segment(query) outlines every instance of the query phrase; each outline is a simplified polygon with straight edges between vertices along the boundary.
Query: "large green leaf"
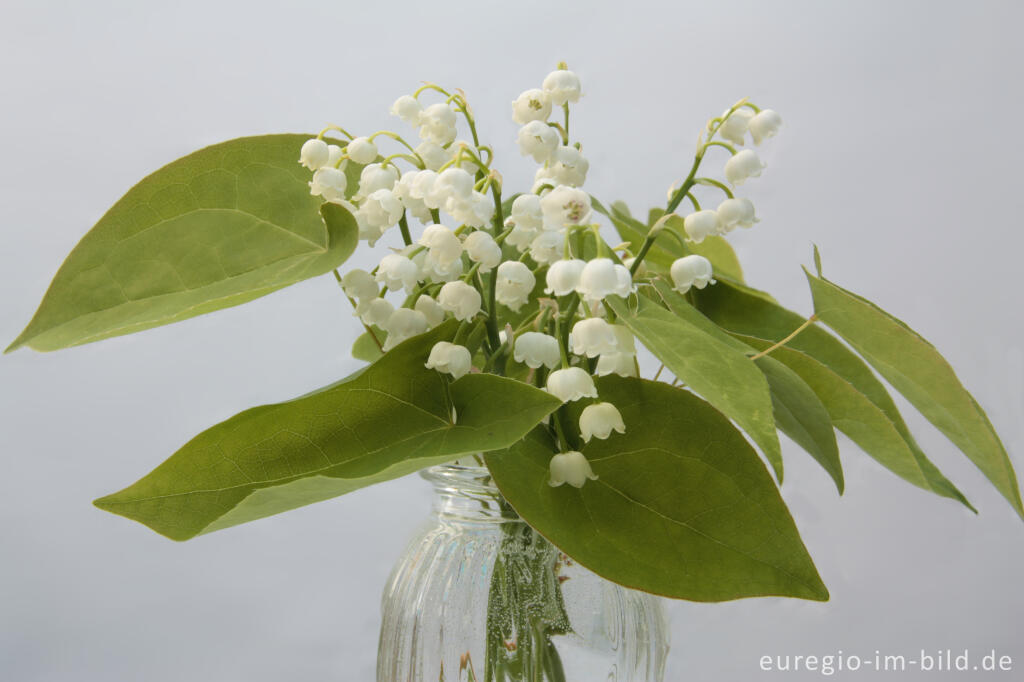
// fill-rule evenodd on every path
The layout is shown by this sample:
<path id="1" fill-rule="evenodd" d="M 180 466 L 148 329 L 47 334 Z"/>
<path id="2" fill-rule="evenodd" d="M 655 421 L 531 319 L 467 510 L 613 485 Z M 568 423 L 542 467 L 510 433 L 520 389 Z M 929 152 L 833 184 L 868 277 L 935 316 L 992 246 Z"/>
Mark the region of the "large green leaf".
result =
<path id="1" fill-rule="evenodd" d="M 788 342 L 786 346 L 773 351 L 770 355 L 796 372 L 814 391 L 829 412 L 833 424 L 869 455 L 891 471 L 914 485 L 961 502 L 970 507 L 965 497 L 926 457 L 914 440 L 887 391 L 864 362 L 828 332 L 817 326 L 810 326 Z M 806 321 L 801 316 L 778 305 L 757 293 L 726 282 L 720 282 L 696 293 L 697 306 L 713 321 L 759 350 L 763 350 L 786 337 Z"/>
<path id="2" fill-rule="evenodd" d="M 147 329 L 246 302 L 302 280 L 330 271 L 353 253 L 359 233 L 353 217 L 338 205 L 325 205 L 323 219 L 318 212 L 321 202 L 308 193 L 309 172 L 298 164 L 298 151 L 307 135 L 282 134 L 235 139 L 200 150 L 167 165 L 141 181 L 119 200 L 81 240 L 58 271 L 33 319 L 7 351 L 26 345 L 39 350 L 48 351 Z"/>
<path id="3" fill-rule="evenodd" d="M 902 322 L 863 298 L 807 272 L 817 315 L 863 356 L 930 421 L 970 458 L 1023 518 L 1024 514 L 1017 478 L 1007 452 L 983 410 L 961 383 L 948 363 L 932 345 Z"/>
<path id="4" fill-rule="evenodd" d="M 547 484 L 553 444 L 541 428 L 505 451 L 487 453 L 486 462 L 501 492 L 523 518 L 570 557 L 605 578 L 630 587 L 675 598 L 709 602 L 770 595 L 826 600 L 829 595 L 767 470 L 745 440 L 723 415 L 691 393 L 657 382 L 613 376 L 598 379 L 600 396 L 618 406 L 626 425 L 626 433 L 586 444 L 583 450 L 598 478 L 577 489 L 566 486 L 552 488 Z"/>
<path id="5" fill-rule="evenodd" d="M 174 540 L 182 540 L 333 497 L 471 453 L 507 446 L 519 439 L 559 405 L 557 400 L 540 390 L 514 380 L 487 374 L 470 374 L 450 384 L 443 375 L 423 367 L 432 344 L 455 333 L 453 321 L 431 332 L 405 341 L 368 368 L 343 381 L 292 401 L 249 409 L 201 433 L 144 478 L 122 491 L 95 501 L 99 508 L 131 518 Z"/>
<path id="6" fill-rule="evenodd" d="M 780 483 L 783 476 L 781 452 L 773 416 L 773 406 L 767 382 L 759 369 L 744 353 L 641 295 L 635 308 L 621 298 L 609 297 L 606 301 L 618 317 L 654 355 L 683 382 L 744 429 L 762 450 L 775 471 Z"/>
<path id="7" fill-rule="evenodd" d="M 770 388 L 774 409 L 774 417 L 778 428 L 813 457 L 832 478 L 841 495 L 844 488 L 844 479 L 834 429 L 829 413 L 815 393 L 792 369 L 771 357 L 765 356 L 754 360 L 766 377 Z"/>

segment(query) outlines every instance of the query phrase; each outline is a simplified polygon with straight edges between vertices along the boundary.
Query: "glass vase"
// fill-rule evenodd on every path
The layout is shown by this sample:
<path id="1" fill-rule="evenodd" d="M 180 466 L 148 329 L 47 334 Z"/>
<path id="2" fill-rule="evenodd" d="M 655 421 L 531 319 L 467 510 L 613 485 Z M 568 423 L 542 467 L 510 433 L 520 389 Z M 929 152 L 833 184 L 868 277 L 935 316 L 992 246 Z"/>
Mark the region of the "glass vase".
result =
<path id="1" fill-rule="evenodd" d="M 492 483 L 486 467 L 447 465 L 429 469 L 421 473 L 436 489 L 432 515 L 396 565 L 384 591 L 377 668 L 377 682 L 662 682 L 668 646 L 668 628 L 660 599 L 607 581 L 570 560 L 514 513 Z"/>

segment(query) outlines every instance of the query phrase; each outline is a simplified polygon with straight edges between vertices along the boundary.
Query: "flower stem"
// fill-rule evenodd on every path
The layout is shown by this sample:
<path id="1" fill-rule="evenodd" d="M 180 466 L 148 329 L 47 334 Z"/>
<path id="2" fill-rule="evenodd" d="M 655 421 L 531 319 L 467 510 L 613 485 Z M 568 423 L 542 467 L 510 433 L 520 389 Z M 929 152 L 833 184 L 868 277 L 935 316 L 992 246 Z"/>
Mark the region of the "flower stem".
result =
<path id="1" fill-rule="evenodd" d="M 818 320 L 817 314 L 812 314 L 808 319 L 787 336 L 778 342 L 760 352 L 754 355 L 750 356 L 750 360 L 757 360 L 784 346 L 807 328 Z"/>
<path id="2" fill-rule="evenodd" d="M 407 219 L 407 216 L 404 210 L 399 220 L 399 224 L 403 240 L 406 246 L 412 246 L 412 240 Z"/>

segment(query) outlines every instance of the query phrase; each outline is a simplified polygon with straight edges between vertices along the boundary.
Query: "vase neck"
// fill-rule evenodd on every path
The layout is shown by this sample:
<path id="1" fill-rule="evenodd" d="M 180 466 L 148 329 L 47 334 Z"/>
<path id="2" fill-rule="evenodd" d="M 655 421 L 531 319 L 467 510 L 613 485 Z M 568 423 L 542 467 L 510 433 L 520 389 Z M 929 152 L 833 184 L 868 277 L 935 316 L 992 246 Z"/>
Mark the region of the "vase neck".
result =
<path id="1" fill-rule="evenodd" d="M 441 518 L 450 522 L 467 523 L 521 523 L 522 521 L 514 512 L 501 495 L 486 467 L 448 464 L 429 468 L 421 472 L 421 476 L 434 486 L 434 512 Z"/>

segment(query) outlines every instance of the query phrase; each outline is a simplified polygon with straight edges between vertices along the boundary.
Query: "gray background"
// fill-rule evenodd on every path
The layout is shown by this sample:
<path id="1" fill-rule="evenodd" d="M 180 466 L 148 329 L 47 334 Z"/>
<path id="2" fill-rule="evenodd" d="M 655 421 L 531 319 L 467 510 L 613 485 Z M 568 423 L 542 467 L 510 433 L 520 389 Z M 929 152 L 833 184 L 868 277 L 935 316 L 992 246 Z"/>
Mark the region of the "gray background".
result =
<path id="1" fill-rule="evenodd" d="M 624 198 L 638 208 L 661 203 L 669 183 L 686 173 L 699 126 L 744 94 L 782 113 L 784 134 L 763 149 L 769 172 L 748 187 L 763 222 L 733 238 L 751 282 L 805 313 L 810 301 L 798 264 L 809 264 L 812 240 L 822 248 L 826 273 L 907 320 L 951 359 L 1024 469 L 1024 323 L 1019 307 L 1022 195 L 1020 3 L 1007 2 L 714 2 L 700 3 L 416 3 L 288 3 L 4 2 L 0 22 L 0 151 L 0 338 L 11 340 L 27 320 L 63 257 L 103 211 L 142 175 L 202 145 L 249 133 L 313 130 L 329 120 L 363 132 L 402 125 L 386 113 L 392 100 L 426 78 L 466 90 L 510 188 L 523 186 L 534 168 L 515 151 L 509 102 L 564 58 L 580 73 L 586 92 L 574 124 L 592 164 L 587 188 L 601 198 Z M 176 544 L 90 506 L 90 500 L 133 481 L 201 429 L 246 407 L 299 395 L 349 372 L 355 327 L 331 278 L 322 277 L 235 309 L 157 330 L 48 355 L 24 351 L 0 359 L 0 433 L 0 678 L 17 682 L 80 680 L 372 680 L 379 598 L 387 571 L 429 506 L 427 485 L 414 476 L 250 525 Z M 756 667 L 763 654 L 903 653 L 951 647 L 1012 654 L 1016 673 L 957 679 L 1009 679 L 1024 668 L 1019 576 L 1024 554 L 1022 523 L 973 467 L 930 425 L 907 413 L 925 449 L 981 510 L 981 517 L 906 485 L 843 441 L 848 492 L 840 501 L 823 471 L 791 447 L 784 493 L 833 597 L 827 605 L 770 599 L 715 605 L 674 604 L 669 680 L 775 679 Z"/>

